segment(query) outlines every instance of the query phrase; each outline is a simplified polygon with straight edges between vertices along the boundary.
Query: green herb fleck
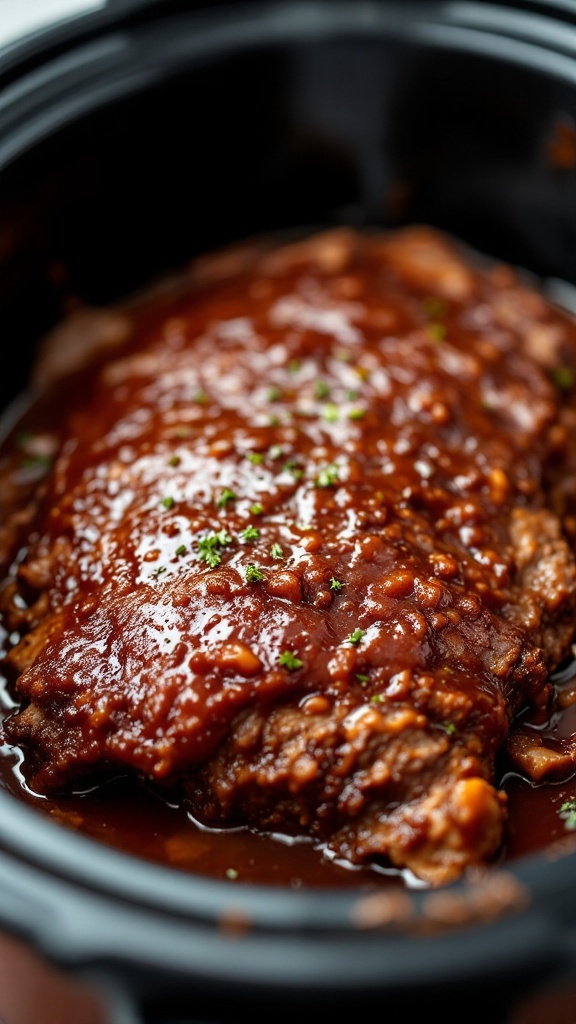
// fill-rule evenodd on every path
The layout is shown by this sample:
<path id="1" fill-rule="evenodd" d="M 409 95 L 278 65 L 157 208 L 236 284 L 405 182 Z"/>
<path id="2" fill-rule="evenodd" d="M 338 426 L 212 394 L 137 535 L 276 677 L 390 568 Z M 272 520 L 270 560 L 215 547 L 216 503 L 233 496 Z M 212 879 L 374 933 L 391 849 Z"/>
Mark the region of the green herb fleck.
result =
<path id="1" fill-rule="evenodd" d="M 379 704 L 384 703 L 384 697 L 382 694 L 378 693 L 370 696 L 370 703 L 375 704 Z"/>
<path id="2" fill-rule="evenodd" d="M 181 462 L 181 460 L 180 456 L 176 455 L 171 456 L 171 457 L 168 464 L 173 467 L 177 467 Z"/>
<path id="3" fill-rule="evenodd" d="M 168 510 L 172 508 L 175 503 L 175 498 L 169 496 L 162 499 L 161 503 L 164 508 Z"/>
<path id="4" fill-rule="evenodd" d="M 156 578 L 157 578 L 162 574 L 166 572 L 166 567 L 164 566 L 159 566 L 153 571 L 151 575 Z"/>
<path id="5" fill-rule="evenodd" d="M 351 389 L 346 392 L 346 396 L 347 400 L 352 401 L 353 401 L 357 400 L 359 396 L 359 392 L 355 389 Z"/>
<path id="6" fill-rule="evenodd" d="M 49 470 L 52 464 L 52 457 L 48 455 L 40 454 L 24 457 L 20 463 L 20 468 L 27 471 L 45 471 Z"/>
<path id="7" fill-rule="evenodd" d="M 439 322 L 430 322 L 427 326 L 427 332 L 431 340 L 438 342 L 444 340 L 446 333 L 446 326 Z"/>
<path id="8" fill-rule="evenodd" d="M 454 723 L 450 722 L 446 722 L 444 723 L 440 723 L 442 729 L 449 735 L 454 735 L 457 731 Z"/>
<path id="9" fill-rule="evenodd" d="M 424 299 L 423 304 L 424 309 L 428 316 L 434 319 L 440 318 L 446 315 L 447 309 L 447 303 L 441 298 L 434 296 L 429 296 Z"/>
<path id="10" fill-rule="evenodd" d="M 294 671 L 302 667 L 303 663 L 302 660 L 297 657 L 293 651 L 285 650 L 279 657 L 278 662 L 281 667 L 285 667 L 289 672 Z"/>
<path id="11" fill-rule="evenodd" d="M 207 400 L 207 394 L 202 388 L 198 388 L 194 393 L 192 397 L 192 401 L 198 404 L 206 404 Z"/>
<path id="12" fill-rule="evenodd" d="M 334 464 L 329 464 L 321 469 L 315 480 L 315 486 L 322 488 L 327 488 L 332 486 L 339 480 L 339 468 Z"/>
<path id="13" fill-rule="evenodd" d="M 246 452 L 246 458 L 252 463 L 257 465 L 263 463 L 265 458 L 264 453 L 254 452 Z"/>
<path id="14" fill-rule="evenodd" d="M 262 504 L 256 502 L 250 505 L 249 510 L 253 515 L 261 515 L 264 510 Z"/>
<path id="15" fill-rule="evenodd" d="M 576 799 L 571 799 L 564 802 L 560 807 L 558 813 L 561 819 L 564 821 L 566 829 L 571 831 L 576 830 Z"/>
<path id="16" fill-rule="evenodd" d="M 552 378 L 555 385 L 562 390 L 570 390 L 574 385 L 574 374 L 571 368 L 566 366 L 558 366 L 552 372 Z"/>
<path id="17" fill-rule="evenodd" d="M 365 409 L 360 408 L 356 407 L 350 410 L 348 414 L 349 419 L 354 420 L 360 420 L 364 418 L 366 413 Z"/>
<path id="18" fill-rule="evenodd" d="M 357 673 L 359 674 L 356 674 L 356 678 L 360 683 L 361 685 L 365 685 L 367 684 L 369 680 L 369 676 L 366 674 Z"/>
<path id="19" fill-rule="evenodd" d="M 249 526 L 239 534 L 242 541 L 249 542 L 258 539 L 260 535 L 260 530 L 253 526 Z"/>
<path id="20" fill-rule="evenodd" d="M 217 501 L 217 507 L 222 508 L 226 506 L 228 502 L 237 500 L 237 494 L 228 488 L 224 488 L 221 493 Z"/>
<path id="21" fill-rule="evenodd" d="M 279 559 L 284 559 L 284 554 L 283 549 L 279 543 L 273 543 L 270 549 L 270 554 L 272 558 Z"/>
<path id="22" fill-rule="evenodd" d="M 245 570 L 245 577 L 246 581 L 250 583 L 261 582 L 266 578 L 266 574 L 260 569 L 255 565 L 248 565 Z"/>
<path id="23" fill-rule="evenodd" d="M 283 467 L 283 471 L 289 471 L 295 479 L 300 479 L 303 475 L 303 470 L 295 459 L 291 459 L 286 462 Z"/>
<path id="24" fill-rule="evenodd" d="M 338 591 L 342 589 L 344 585 L 344 583 L 333 576 L 330 580 L 330 590 Z"/>
<path id="25" fill-rule="evenodd" d="M 210 568 L 214 568 L 221 563 L 221 554 L 219 549 L 226 546 L 231 543 L 232 538 L 223 528 L 222 530 L 208 534 L 198 541 L 198 547 L 201 560 L 205 561 Z"/>
<path id="26" fill-rule="evenodd" d="M 315 381 L 314 389 L 314 393 L 316 398 L 320 400 L 327 399 L 330 394 L 330 389 L 328 385 L 324 380 L 319 379 Z"/>
<path id="27" fill-rule="evenodd" d="M 339 417 L 339 411 L 337 406 L 333 403 L 327 403 L 324 407 L 322 413 L 323 418 L 328 422 L 336 422 Z"/>
<path id="28" fill-rule="evenodd" d="M 267 401 L 272 402 L 278 401 L 282 397 L 282 393 L 279 387 L 275 386 L 268 387 L 267 396 Z"/>
<path id="29" fill-rule="evenodd" d="M 278 445 L 274 445 L 269 448 L 269 455 L 272 460 L 278 460 L 283 456 L 284 452 L 282 446 Z"/>
<path id="30" fill-rule="evenodd" d="M 183 556 L 186 552 L 187 550 L 186 545 L 182 544 L 177 547 L 175 553 L 177 557 Z"/>
<path id="31" fill-rule="evenodd" d="M 365 635 L 366 631 L 358 627 L 346 638 L 346 642 L 347 642 L 355 646 L 359 644 L 361 640 Z"/>
<path id="32" fill-rule="evenodd" d="M 301 368 L 301 360 L 297 358 L 294 358 L 289 361 L 287 368 L 289 373 L 293 374 L 298 373 Z"/>

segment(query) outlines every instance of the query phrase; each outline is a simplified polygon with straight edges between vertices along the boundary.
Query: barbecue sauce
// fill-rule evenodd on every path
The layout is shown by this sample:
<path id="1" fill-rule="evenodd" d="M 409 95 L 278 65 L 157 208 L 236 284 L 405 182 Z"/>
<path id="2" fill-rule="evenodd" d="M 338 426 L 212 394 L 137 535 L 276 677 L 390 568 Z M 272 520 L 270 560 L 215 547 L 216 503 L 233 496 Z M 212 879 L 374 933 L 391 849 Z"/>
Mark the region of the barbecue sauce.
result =
<path id="1" fill-rule="evenodd" d="M 2 785 L 65 827 L 78 830 L 99 841 L 152 861 L 170 865 L 182 871 L 248 883 L 264 883 L 295 887 L 402 885 L 422 885 L 409 871 L 395 868 L 376 857 L 365 867 L 331 854 L 321 840 L 272 829 L 257 830 L 248 826 L 197 820 L 190 811 L 181 783 L 162 779 L 162 771 L 155 771 L 156 777 L 146 782 L 120 770 L 118 765 L 101 780 L 60 789 L 57 795 L 34 785 L 34 776 L 27 767 L 25 754 L 7 738 L 0 764 Z M 201 556 L 212 569 L 228 558 L 233 526 L 236 546 L 247 545 L 260 538 L 260 516 L 265 512 L 274 519 L 274 500 L 278 500 L 280 509 L 285 493 L 296 488 L 303 474 L 313 474 L 316 504 L 312 510 L 326 522 L 330 522 L 333 485 L 337 482 L 340 470 L 334 460 L 320 429 L 316 445 L 297 455 L 289 451 L 295 424 L 281 421 L 286 415 L 286 373 L 292 377 L 290 408 L 303 418 L 315 418 L 344 433 L 343 447 L 355 456 L 360 467 L 367 446 L 383 444 L 391 454 L 394 429 L 388 437 L 377 435 L 382 425 L 374 423 L 373 433 L 364 421 L 371 416 L 371 406 L 365 402 L 367 380 L 381 372 L 380 364 L 370 365 L 370 359 L 351 366 L 350 342 L 355 343 L 354 311 L 363 301 L 362 284 L 357 273 L 345 273 L 345 266 L 338 278 L 337 304 L 332 310 L 332 320 L 315 302 L 313 273 L 308 284 L 310 302 L 279 300 L 276 306 L 277 325 L 289 340 L 295 334 L 297 325 L 310 332 L 304 345 L 295 343 L 293 355 L 288 341 L 279 353 L 283 370 L 282 386 L 261 396 L 262 414 L 246 441 L 241 474 L 259 473 L 265 484 L 258 486 L 244 519 L 240 513 L 238 523 L 228 516 L 220 532 L 209 529 L 213 524 L 203 520 L 195 525 L 205 541 L 214 537 L 214 543 L 200 546 Z M 498 784 L 507 795 L 509 808 L 506 839 L 497 856 L 502 862 L 552 845 L 569 846 L 576 835 L 576 781 L 570 768 L 572 737 L 576 731 L 576 712 L 569 696 L 571 671 L 569 665 L 564 667 L 562 678 L 547 684 L 547 699 L 531 710 L 517 708 L 525 735 L 536 734 L 544 747 L 566 754 L 563 771 L 534 783 L 502 749 L 498 756 Z M 523 316 L 531 325 L 531 317 L 535 317 L 541 346 L 554 345 L 559 335 L 562 347 L 562 317 L 555 312 L 548 321 L 541 298 L 518 285 L 506 268 L 496 268 L 493 279 L 500 304 L 500 313 L 490 322 L 489 293 L 466 308 L 467 288 L 472 289 L 465 265 L 448 262 L 444 270 L 415 265 L 402 270 L 414 276 L 414 287 L 408 319 L 414 319 L 414 357 L 422 361 L 426 374 L 429 370 L 427 351 L 431 344 L 438 345 L 458 334 L 460 323 L 474 334 L 488 333 L 493 347 L 490 357 L 497 365 L 500 351 L 507 351 L 506 330 L 519 331 Z M 52 431 L 57 430 L 62 411 L 71 400 L 80 411 L 83 404 L 77 400 L 84 388 L 89 396 L 94 372 L 93 365 L 102 365 L 106 374 L 106 359 L 101 354 L 86 374 L 80 368 L 73 378 L 65 377 L 63 387 L 57 386 L 54 368 L 49 362 L 44 365 L 44 385 L 50 384 L 48 395 L 36 403 L 8 434 L 3 452 L 6 488 L 5 502 L 8 507 L 20 503 L 25 510 L 27 497 L 44 478 L 46 467 L 52 457 Z M 402 458 L 415 443 L 430 450 L 436 433 L 449 429 L 451 414 L 450 405 L 436 380 L 421 397 L 422 403 L 417 409 L 420 435 L 416 438 L 409 416 L 398 408 L 397 416 L 406 426 L 390 464 L 395 488 L 399 477 L 405 477 L 403 491 L 406 501 L 406 519 L 412 514 L 410 509 L 420 507 L 414 496 L 419 487 L 423 495 L 420 504 L 432 508 L 431 488 L 424 494 L 428 477 L 434 473 L 432 465 L 420 465 L 415 479 L 411 457 Z M 140 319 L 140 331 L 151 337 L 159 329 L 163 330 L 168 352 L 177 358 L 180 343 L 178 339 L 184 328 L 190 332 L 194 315 L 186 304 L 176 303 L 168 316 L 166 292 L 162 292 L 158 300 L 145 302 L 145 318 Z M 344 586 L 342 564 L 328 582 L 321 577 L 308 583 L 308 592 L 303 596 L 301 577 L 289 569 L 277 575 L 277 596 L 298 606 L 307 600 L 315 600 L 317 608 L 328 607 L 334 600 L 334 592 Z M 544 356 L 544 378 L 549 377 L 549 384 L 542 384 L 542 375 L 534 375 L 534 418 L 542 417 L 543 430 L 548 418 L 549 389 L 556 385 L 566 391 L 566 409 L 570 408 L 569 397 L 573 384 L 571 367 L 552 361 L 563 356 L 559 348 Z M 247 396 L 237 384 L 248 371 L 243 366 L 239 378 L 231 371 L 227 379 L 225 363 L 220 381 L 211 380 L 184 401 L 181 395 L 176 404 L 193 406 L 194 430 L 198 419 L 210 422 L 211 409 L 210 388 L 230 389 L 228 431 L 235 422 L 234 389 L 245 402 Z M 343 368 L 337 389 L 338 405 L 334 401 L 334 383 L 327 385 L 323 375 L 307 381 L 304 365 L 306 344 L 313 351 L 318 342 L 317 333 L 337 335 L 341 352 L 331 351 L 331 376 L 339 359 Z M 494 509 L 506 502 L 510 487 L 524 488 L 528 498 L 530 494 L 528 466 L 532 454 L 524 450 L 525 441 L 518 442 L 517 462 L 509 467 L 509 475 L 498 469 L 488 472 Z M 468 566 L 470 577 L 480 581 L 479 590 L 488 606 L 504 602 L 508 568 L 505 560 L 484 545 L 487 553 L 476 561 L 484 566 L 485 580 L 492 574 L 492 587 L 484 585 L 479 569 Z M 238 316 L 239 296 L 232 286 L 214 306 L 214 320 L 221 324 L 219 343 L 225 348 L 228 343 L 237 359 L 234 343 L 242 332 L 252 328 Z M 395 333 L 406 331 L 406 309 L 390 301 L 378 301 L 377 290 L 372 292 L 370 314 L 375 323 L 371 326 L 393 343 Z M 283 686 L 289 690 L 291 673 L 302 669 L 301 650 L 292 645 L 280 654 L 276 671 L 269 675 L 266 686 L 277 694 Z M 475 548 L 482 549 L 484 514 L 470 499 L 467 508 L 461 507 L 461 531 L 476 535 Z M 254 575 L 245 582 L 257 584 L 265 579 L 286 542 L 286 534 L 271 534 L 268 559 L 263 571 L 256 562 L 247 567 Z M 141 572 L 151 584 L 167 571 L 166 552 L 150 548 L 142 556 Z M 486 389 L 486 407 L 478 417 L 477 434 L 493 454 L 498 452 L 498 437 L 493 441 L 486 432 L 486 420 L 495 411 L 488 403 L 500 400 L 496 373 L 492 395 Z M 222 477 L 216 497 L 217 515 L 230 510 L 237 514 L 237 495 L 234 489 L 238 481 Z M 249 678 L 257 672 L 250 659 L 251 653 L 235 641 L 226 656 L 240 675 Z M 95 422 L 86 434 L 86 422 L 83 428 L 94 453 L 101 443 L 109 443 L 114 431 L 113 415 L 109 424 Z M 430 616 L 440 598 L 442 582 L 434 582 L 421 597 L 416 613 L 419 617 L 417 626 L 423 622 L 423 611 Z M 390 577 L 390 596 L 397 599 L 405 585 L 407 596 L 418 586 L 417 576 L 395 571 Z M 436 581 L 454 579 L 458 569 L 455 559 L 441 550 L 435 558 Z M 379 524 L 377 513 L 369 523 L 364 510 L 364 519 L 373 532 L 363 541 L 368 564 L 378 545 L 374 535 L 387 519 L 383 515 Z M 304 551 L 314 553 L 318 530 L 303 522 L 295 525 Z M 172 543 L 170 562 L 176 562 L 190 549 L 189 537 L 179 543 L 180 529 L 165 534 Z M 271 283 L 261 276 L 252 280 L 250 298 L 254 308 L 267 296 Z M 8 675 L 4 691 L 4 715 L 10 720 L 18 703 Z M 350 625 L 349 648 L 356 648 L 367 631 L 347 623 L 343 615 L 341 626 Z M 227 455 L 225 436 L 215 436 L 211 459 Z M 374 683 L 355 661 L 355 685 L 374 687 Z M 120 316 L 108 331 L 111 345 L 122 339 L 122 320 Z M 478 616 L 478 606 L 466 598 L 459 609 L 462 615 Z M 470 360 L 466 353 L 451 352 L 452 360 L 460 358 L 462 374 L 470 373 Z M 510 393 L 508 397 L 513 415 L 522 416 L 520 395 Z M 198 351 L 207 361 L 214 340 L 205 334 Z M 564 483 L 556 488 L 556 505 L 566 506 L 568 489 Z M 181 455 L 166 447 L 166 455 L 176 474 L 180 466 Z M 446 498 L 440 489 L 436 500 L 438 518 L 447 513 Z M 329 262 L 340 259 L 338 245 L 329 245 L 323 258 Z M 162 498 L 164 512 L 171 513 L 175 498 L 167 491 Z M 277 483 L 276 449 L 283 461 L 282 472 L 286 478 Z M 562 507 L 568 537 L 572 528 L 571 510 Z M 174 416 L 174 430 L 180 429 L 184 439 L 186 423 Z M 499 429 L 504 430 L 509 409 L 502 408 Z M 201 670 L 206 671 L 207 688 L 216 685 L 207 667 Z M 117 395 L 122 402 L 122 386 L 120 362 Z M 63 477 L 68 487 L 74 488 L 76 477 Z M 369 698 L 378 701 L 378 688 L 368 691 Z M 370 586 L 369 574 L 364 582 L 358 577 L 357 586 Z M 5 635 L 6 650 L 12 646 L 13 638 Z M 234 693 L 230 689 L 232 713 L 236 707 Z M 154 399 L 161 405 L 164 397 L 160 391 Z M 105 575 L 107 566 L 103 563 L 96 570 Z M 534 331 L 531 344 L 538 344 L 538 332 Z M 344 385 L 352 374 L 355 387 Z M 541 672 L 542 666 L 534 662 L 534 674 Z M 131 348 L 126 344 L 126 358 L 129 365 Z M 211 317 L 204 312 L 203 330 Z M 183 387 L 176 374 L 175 389 Z M 148 763 L 143 759 L 139 765 L 145 771 Z M 404 396 L 398 382 L 398 400 Z M 302 505 L 303 516 L 312 509 Z M 316 659 L 322 653 L 320 648 L 313 653 Z M 564 621 L 561 628 L 565 634 L 568 627 Z M 500 727 L 494 726 L 494 740 Z M 436 456 L 443 459 L 441 447 Z M 468 463 L 463 459 L 462 473 Z M 345 545 L 343 534 L 338 541 Z M 354 457 L 351 462 L 354 479 Z M 462 666 L 467 661 L 462 653 Z"/>

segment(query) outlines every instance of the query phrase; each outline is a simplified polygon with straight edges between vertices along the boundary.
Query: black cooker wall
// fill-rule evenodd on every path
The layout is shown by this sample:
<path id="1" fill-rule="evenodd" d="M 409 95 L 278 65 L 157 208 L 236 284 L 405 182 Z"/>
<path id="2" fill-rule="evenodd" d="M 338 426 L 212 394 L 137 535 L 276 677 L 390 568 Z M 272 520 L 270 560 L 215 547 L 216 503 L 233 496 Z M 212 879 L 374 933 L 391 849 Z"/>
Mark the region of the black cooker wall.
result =
<path id="1" fill-rule="evenodd" d="M 576 267 L 576 164 L 559 166 L 554 151 L 555 136 L 570 126 L 575 101 L 562 83 L 531 69 L 518 69 L 498 57 L 460 53 L 441 45 L 426 49 L 406 39 L 322 37 L 306 43 L 248 47 L 234 55 L 213 54 L 190 62 L 171 60 L 175 25 L 142 29 L 126 56 L 140 73 L 145 64 L 148 81 L 132 89 L 128 64 L 120 93 L 89 114 L 52 133 L 6 170 L 0 179 L 3 207 L 0 213 L 0 334 L 15 355 L 16 371 L 0 383 L 2 406 L 24 384 L 36 338 L 61 315 L 70 299 L 102 304 L 115 299 L 204 250 L 256 232 L 339 223 L 393 225 L 423 220 L 455 233 L 477 249 L 524 266 L 541 275 L 573 279 Z"/>

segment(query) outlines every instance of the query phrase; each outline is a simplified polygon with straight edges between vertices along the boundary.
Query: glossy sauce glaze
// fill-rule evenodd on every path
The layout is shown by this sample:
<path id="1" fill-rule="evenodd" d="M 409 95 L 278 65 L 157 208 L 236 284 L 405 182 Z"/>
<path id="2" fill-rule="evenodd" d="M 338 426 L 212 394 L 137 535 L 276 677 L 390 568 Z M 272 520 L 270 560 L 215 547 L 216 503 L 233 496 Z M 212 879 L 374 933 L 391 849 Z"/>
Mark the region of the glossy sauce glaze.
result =
<path id="1" fill-rule="evenodd" d="M 193 288 L 133 310 L 116 332 L 124 347 L 22 420 L 5 445 L 6 504 L 20 506 L 4 540 L 6 562 L 15 559 L 4 588 L 7 665 L 4 783 L 58 820 L 130 852 L 202 874 L 291 885 L 416 884 L 449 880 L 467 863 L 511 856 L 568 837 L 573 829 L 572 698 L 557 703 L 547 673 L 567 663 L 574 626 L 574 567 L 570 548 L 570 403 L 576 327 L 503 268 L 477 274 L 442 240 L 418 231 L 382 241 L 345 232 L 254 257 L 249 249 L 193 269 Z M 362 758 L 379 732 L 390 740 L 374 770 L 395 780 L 388 801 L 400 817 L 383 847 L 393 858 L 373 857 L 366 825 L 351 841 L 334 808 L 339 804 L 354 818 L 365 805 Z M 429 855 L 428 825 L 401 816 L 403 804 L 418 806 L 423 781 L 441 791 L 446 824 L 468 814 L 454 863 L 449 843 Z M 534 764 L 537 744 L 547 751 L 537 786 L 522 782 L 517 767 Z M 493 760 L 509 795 L 510 821 L 502 842 L 503 795 L 490 785 Z M 522 717 L 522 745 L 505 752 L 510 715 Z M 364 842 L 368 856 L 346 855 Z M 545 476 L 560 465 L 562 483 Z M 558 690 L 570 694 L 568 670 Z M 28 488 L 33 499 L 29 518 L 24 499 Z M 544 828 L 534 829 L 534 804 Z M 126 768 L 149 782 L 125 778 Z M 406 829 L 415 835 L 403 854 Z M 272 796 L 262 804 L 263 779 Z"/>

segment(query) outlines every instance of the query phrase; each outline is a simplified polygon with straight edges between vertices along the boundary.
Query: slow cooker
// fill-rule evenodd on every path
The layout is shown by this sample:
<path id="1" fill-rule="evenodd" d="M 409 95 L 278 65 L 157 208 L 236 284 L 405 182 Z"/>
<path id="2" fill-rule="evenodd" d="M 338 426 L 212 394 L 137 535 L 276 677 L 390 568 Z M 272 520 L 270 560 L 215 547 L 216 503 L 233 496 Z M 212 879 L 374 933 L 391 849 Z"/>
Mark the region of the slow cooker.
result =
<path id="1" fill-rule="evenodd" d="M 3 356 L 0 398 L 6 424 L 14 417 L 39 341 L 63 314 L 58 268 L 64 266 L 75 293 L 92 306 L 110 303 L 208 249 L 257 233 L 320 225 L 396 225 L 423 221 L 455 234 L 474 248 L 530 270 L 569 302 L 576 276 L 576 2 L 431 2 L 372 0 L 112 0 L 102 6 L 34 31 L 0 51 L 0 333 Z M 519 858 L 474 882 L 371 898 L 354 890 L 302 891 L 196 877 L 141 860 L 64 829 L 0 789 L 0 922 L 10 949 L 26 956 L 16 986 L 33 985 L 34 970 L 55 969 L 58 1006 L 38 1003 L 36 1022 L 117 1024 L 191 1024 L 273 1016 L 339 1019 L 378 1012 L 394 1018 L 430 1012 L 449 1020 L 565 1024 L 576 1022 L 576 855 L 573 846 Z M 15 1014 L 0 990 L 0 1012 L 9 1024 L 27 1024 Z"/>

